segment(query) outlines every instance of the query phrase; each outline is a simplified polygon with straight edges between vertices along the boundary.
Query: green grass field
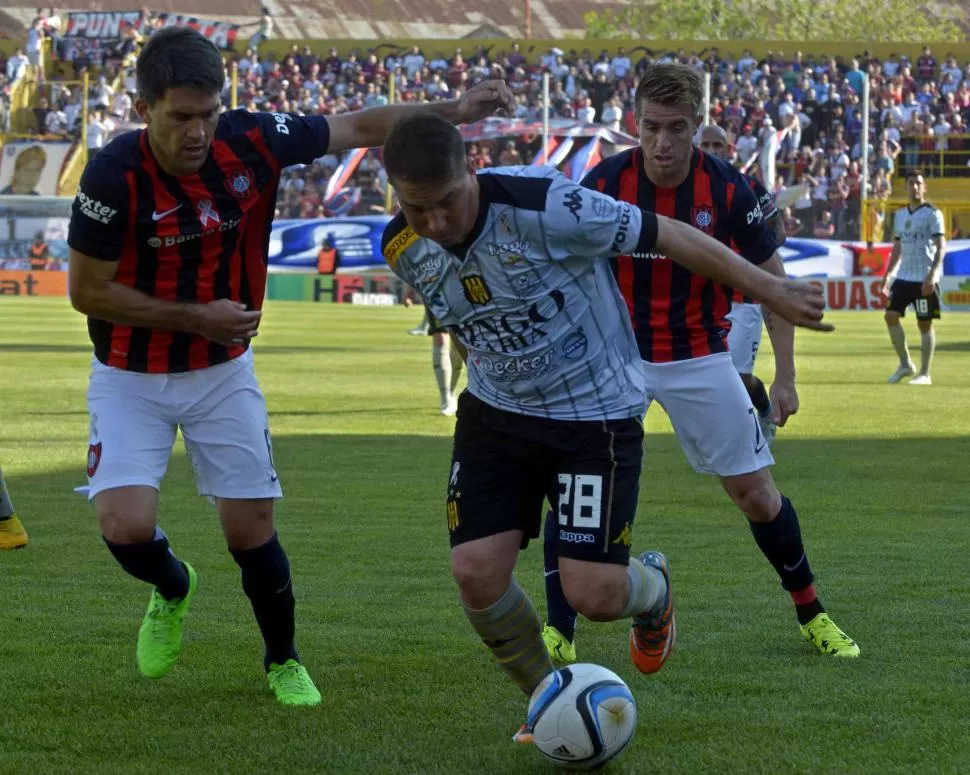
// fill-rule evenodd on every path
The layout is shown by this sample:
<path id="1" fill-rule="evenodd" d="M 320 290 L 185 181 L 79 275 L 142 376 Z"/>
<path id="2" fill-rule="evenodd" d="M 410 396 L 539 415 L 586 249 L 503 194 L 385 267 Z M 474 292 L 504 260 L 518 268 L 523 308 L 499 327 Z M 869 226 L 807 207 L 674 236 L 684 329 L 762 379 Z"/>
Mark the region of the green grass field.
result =
<path id="1" fill-rule="evenodd" d="M 87 418 L 84 399 L 90 353 L 83 321 L 62 300 L 0 300 L 0 461 L 32 542 L 26 550 L 0 554 L 0 773 L 525 773 L 551 770 L 536 751 L 508 742 L 524 715 L 525 701 L 496 668 L 459 610 L 449 571 L 444 506 L 453 419 L 438 417 L 428 338 L 407 336 L 420 311 L 274 302 L 269 306 L 256 351 L 257 369 L 268 401 L 277 463 L 287 495 L 277 510 L 281 538 L 291 557 L 298 600 L 298 644 L 325 698 L 320 708 L 297 710 L 276 706 L 261 674 L 261 642 L 212 509 L 197 496 L 180 441 L 163 488 L 160 517 L 177 551 L 198 568 L 201 582 L 180 663 L 166 679 L 152 683 L 137 674 L 133 644 L 149 591 L 120 571 L 100 540 L 92 508 L 71 489 L 86 482 Z M 610 666 L 629 682 L 639 705 L 639 735 L 609 771 L 635 773 L 970 773 L 970 563 L 970 316 L 950 315 L 940 324 L 933 388 L 885 385 L 895 363 L 879 316 L 845 312 L 832 335 L 798 333 L 801 412 L 778 436 L 776 479 L 798 508 L 820 595 L 834 617 L 862 646 L 862 659 L 844 663 L 819 657 L 799 638 L 790 602 L 717 482 L 689 471 L 661 409 L 650 411 L 635 549 L 662 548 L 671 559 L 681 635 L 665 670 L 648 679 L 635 672 L 626 654 L 626 623 L 579 625 L 580 658 Z M 542 606 L 541 549 L 536 545 L 523 555 L 518 578 Z M 911 315 L 905 321 L 911 344 L 919 344 Z M 770 357 L 762 357 L 758 372 L 770 377 Z"/>

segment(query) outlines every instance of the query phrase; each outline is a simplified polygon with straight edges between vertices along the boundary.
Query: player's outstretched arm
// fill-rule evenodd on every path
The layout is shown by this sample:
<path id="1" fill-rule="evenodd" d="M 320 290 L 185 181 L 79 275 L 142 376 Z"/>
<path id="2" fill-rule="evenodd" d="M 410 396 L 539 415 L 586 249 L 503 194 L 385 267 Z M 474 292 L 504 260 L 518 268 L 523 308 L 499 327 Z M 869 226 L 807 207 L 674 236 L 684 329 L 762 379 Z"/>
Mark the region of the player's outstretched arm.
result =
<path id="1" fill-rule="evenodd" d="M 499 110 L 513 110 L 515 105 L 514 97 L 504 81 L 495 79 L 484 81 L 469 89 L 460 99 L 431 103 L 386 106 L 328 117 L 330 133 L 329 153 L 337 153 L 353 148 L 365 148 L 382 146 L 393 123 L 416 111 L 427 111 L 437 114 L 454 124 L 471 123 L 492 115 Z"/>
<path id="2" fill-rule="evenodd" d="M 261 311 L 246 311 L 244 305 L 227 299 L 223 299 L 204 304 L 163 301 L 114 281 L 119 262 L 97 259 L 69 248 L 69 289 L 72 306 L 78 311 L 93 318 L 123 325 L 180 331 L 197 334 L 223 345 L 241 344 L 256 336 Z"/>
<path id="3" fill-rule="evenodd" d="M 708 277 L 760 300 L 764 306 L 795 325 L 822 331 L 832 331 L 835 327 L 822 322 L 825 304 L 822 289 L 810 283 L 779 278 L 754 265 L 723 244 L 690 225 L 666 217 L 644 212 L 644 221 L 655 217 L 657 222 L 656 250 L 695 273 Z"/>

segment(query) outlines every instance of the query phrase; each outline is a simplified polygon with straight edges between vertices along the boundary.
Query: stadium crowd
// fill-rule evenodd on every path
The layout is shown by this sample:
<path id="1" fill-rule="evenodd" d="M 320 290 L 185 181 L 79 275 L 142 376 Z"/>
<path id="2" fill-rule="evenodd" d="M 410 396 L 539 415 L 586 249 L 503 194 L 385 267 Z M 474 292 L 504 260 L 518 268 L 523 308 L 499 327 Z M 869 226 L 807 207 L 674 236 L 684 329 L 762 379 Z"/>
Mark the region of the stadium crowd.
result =
<path id="1" fill-rule="evenodd" d="M 281 58 L 260 52 L 260 44 L 226 59 L 238 65 L 238 104 L 247 109 L 335 114 L 388 103 L 392 79 L 398 101 L 432 101 L 452 98 L 483 78 L 505 77 L 517 97 L 516 118 L 541 121 L 542 73 L 551 73 L 551 116 L 636 134 L 632 99 L 639 76 L 652 62 L 679 61 L 712 74 L 711 120 L 727 129 L 736 165 L 756 171 L 759 150 L 771 132 L 782 132 L 773 191 L 800 186 L 788 214 L 789 228 L 803 236 L 844 238 L 858 235 L 861 199 L 862 115 L 860 107 L 864 71 L 870 74 L 871 119 L 869 135 L 870 195 L 881 200 L 889 196 L 893 175 L 917 167 L 929 175 L 970 175 L 970 135 L 965 134 L 970 114 L 970 63 L 959 64 L 949 53 L 939 62 L 928 45 L 916 62 L 893 54 L 883 62 L 865 53 L 843 59 L 771 52 L 759 59 L 746 50 L 739 58 L 713 48 L 697 52 L 605 51 L 551 49 L 540 56 L 526 56 L 518 43 L 469 50 L 365 51 L 341 57 L 335 48 L 294 47 Z M 42 97 L 34 107 L 37 132 L 50 136 L 80 136 L 81 95 L 76 87 L 59 83 L 77 80 L 83 67 L 100 74 L 90 79 L 88 149 L 95 154 L 115 133 L 131 126 L 135 59 L 144 35 L 132 29 L 96 63 L 84 56 L 57 59 L 45 81 Z M 329 213 L 324 201 L 327 182 L 340 161 L 328 156 L 309 167 L 289 170 L 282 179 L 279 206 L 283 217 L 312 217 Z M 469 159 L 478 167 L 531 162 L 542 143 L 536 135 L 468 144 Z M 346 184 L 355 192 L 352 212 L 359 214 L 384 212 L 386 180 L 378 153 L 371 152 Z M 54 51 L 62 52 L 58 11 L 39 9 L 25 46 L 4 62 L 7 89 L 34 59 L 38 37 L 51 36 Z M 149 13 L 144 29 L 150 33 L 159 26 Z M 231 79 L 227 77 L 225 99 L 230 102 Z M 261 44 L 266 37 L 258 33 L 250 42 Z"/>

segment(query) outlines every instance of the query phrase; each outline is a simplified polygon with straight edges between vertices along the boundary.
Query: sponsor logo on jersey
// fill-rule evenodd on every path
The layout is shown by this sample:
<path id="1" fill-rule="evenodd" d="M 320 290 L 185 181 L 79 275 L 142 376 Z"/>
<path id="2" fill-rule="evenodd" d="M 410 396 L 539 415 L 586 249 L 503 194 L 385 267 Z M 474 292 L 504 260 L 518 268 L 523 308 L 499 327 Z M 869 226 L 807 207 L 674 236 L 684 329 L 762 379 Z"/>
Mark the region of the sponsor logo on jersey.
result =
<path id="1" fill-rule="evenodd" d="M 632 254 L 633 258 L 644 260 L 663 260 L 668 258 L 665 254 L 654 252 L 644 253 L 638 252 Z"/>
<path id="2" fill-rule="evenodd" d="M 517 358 L 500 358 L 484 355 L 476 355 L 473 362 L 492 382 L 511 383 L 527 379 L 532 380 L 542 376 L 552 370 L 553 366 L 552 350 L 547 351 L 536 355 Z"/>
<path id="3" fill-rule="evenodd" d="M 578 224 L 580 221 L 580 213 L 582 209 L 582 189 L 578 187 L 572 190 L 564 196 L 563 205 L 573 216 Z"/>
<path id="4" fill-rule="evenodd" d="M 109 207 L 79 191 L 77 196 L 77 200 L 80 206 L 81 213 L 103 224 L 108 224 L 118 212 L 117 209 Z"/>
<path id="5" fill-rule="evenodd" d="M 535 342 L 548 336 L 546 324 L 562 312 L 565 307 L 565 296 L 560 290 L 554 290 L 534 303 L 523 313 L 510 313 L 502 315 L 491 316 L 461 324 L 449 326 L 449 330 L 471 349 L 475 350 L 509 354 L 519 352 L 531 346 Z"/>
<path id="6" fill-rule="evenodd" d="M 527 240 L 518 240 L 513 242 L 503 243 L 489 243 L 487 246 L 489 254 L 493 256 L 503 256 L 509 254 L 521 254 L 526 253 L 530 250 L 531 242 Z M 521 259 L 521 255 L 516 257 Z"/>
<path id="7" fill-rule="evenodd" d="M 588 347 L 588 339 L 584 332 L 581 330 L 571 333 L 566 337 L 562 347 L 562 352 L 565 357 L 574 360 L 581 358 L 585 355 Z"/>
<path id="8" fill-rule="evenodd" d="M 756 203 L 754 208 L 746 213 L 746 221 L 747 225 L 759 222 L 763 220 L 763 213 L 760 204 Z"/>
<path id="9" fill-rule="evenodd" d="M 389 242 L 384 250 L 384 256 L 387 263 L 393 268 L 396 264 L 402 254 L 419 239 L 419 235 L 409 227 L 405 227 L 402 231 Z"/>
<path id="10" fill-rule="evenodd" d="M 291 116 L 287 114 L 275 113 L 271 113 L 271 115 L 276 122 L 275 127 L 276 132 L 282 134 L 287 135 L 291 134 L 286 122 L 293 120 Z"/>
<path id="11" fill-rule="evenodd" d="M 442 254 L 438 253 L 429 254 L 417 263 L 414 268 L 414 276 L 415 282 L 425 282 L 430 283 L 436 281 L 441 274 L 444 264 L 444 258 Z"/>
<path id="12" fill-rule="evenodd" d="M 465 295 L 469 302 L 475 305 L 482 306 L 487 305 L 493 298 L 490 290 L 481 275 L 474 274 L 466 276 L 460 278 Z"/>
<path id="13" fill-rule="evenodd" d="M 147 244 L 152 248 L 169 247 L 198 239 L 217 232 L 222 232 L 230 230 L 239 225 L 242 219 L 240 218 L 223 222 L 216 228 L 212 228 L 204 231 L 187 234 L 183 234 L 168 236 L 164 238 L 152 237 L 147 240 Z"/>
<path id="14" fill-rule="evenodd" d="M 615 545 L 624 545 L 628 547 L 632 546 L 632 541 L 633 537 L 632 530 L 632 524 L 627 522 L 619 534 L 611 543 Z"/>
<path id="15" fill-rule="evenodd" d="M 624 203 L 619 207 L 615 221 L 617 225 L 617 229 L 611 247 L 611 252 L 616 255 L 622 254 L 625 244 L 629 238 L 629 225 L 632 219 L 631 208 L 629 204 Z"/>
<path id="16" fill-rule="evenodd" d="M 592 199 L 591 209 L 596 216 L 605 220 L 610 218 L 616 208 L 616 204 L 611 200 L 604 196 L 597 196 Z"/>
<path id="17" fill-rule="evenodd" d="M 228 192 L 233 196 L 241 199 L 248 198 L 256 192 L 253 174 L 249 169 L 237 173 L 230 178 L 225 180 L 224 184 Z"/>
<path id="18" fill-rule="evenodd" d="M 593 534 L 585 533 L 580 533 L 572 531 L 560 530 L 559 533 L 559 539 L 568 543 L 584 543 L 591 544 L 595 543 L 596 538 Z"/>

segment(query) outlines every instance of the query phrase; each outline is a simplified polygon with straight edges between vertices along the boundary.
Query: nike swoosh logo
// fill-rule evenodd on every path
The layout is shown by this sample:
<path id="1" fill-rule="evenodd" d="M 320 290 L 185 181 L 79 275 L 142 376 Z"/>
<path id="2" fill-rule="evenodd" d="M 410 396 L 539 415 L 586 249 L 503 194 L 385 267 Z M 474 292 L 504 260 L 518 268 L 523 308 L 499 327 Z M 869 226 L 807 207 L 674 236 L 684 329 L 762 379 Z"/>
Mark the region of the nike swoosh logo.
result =
<path id="1" fill-rule="evenodd" d="M 271 482 L 275 482 L 279 479 L 278 475 L 273 475 L 275 476 L 271 476 Z"/>
<path id="2" fill-rule="evenodd" d="M 157 211 L 153 211 L 152 220 L 156 222 L 173 213 L 179 209 L 182 206 L 180 202 L 176 207 L 162 213 L 158 213 Z"/>
<path id="3" fill-rule="evenodd" d="M 785 571 L 791 572 L 798 568 L 802 563 L 805 559 L 805 555 L 804 552 L 798 562 L 789 567 L 790 566 L 782 564 Z"/>
<path id="4" fill-rule="evenodd" d="M 558 568 L 557 570 L 549 571 L 544 572 L 544 576 L 547 577 L 559 573 L 559 572 Z"/>

